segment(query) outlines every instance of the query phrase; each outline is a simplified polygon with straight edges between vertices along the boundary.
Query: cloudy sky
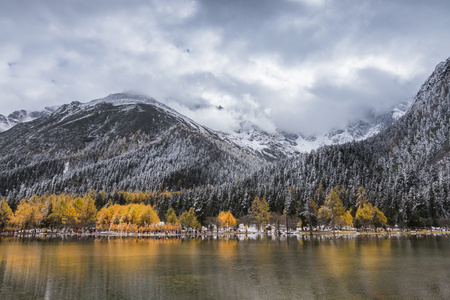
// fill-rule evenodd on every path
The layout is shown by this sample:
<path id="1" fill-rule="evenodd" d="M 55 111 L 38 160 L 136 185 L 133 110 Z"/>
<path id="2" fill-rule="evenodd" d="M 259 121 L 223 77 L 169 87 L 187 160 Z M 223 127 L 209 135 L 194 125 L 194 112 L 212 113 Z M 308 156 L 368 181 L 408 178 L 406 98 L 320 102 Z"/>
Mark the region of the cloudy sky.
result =
<path id="1" fill-rule="evenodd" d="M 50 1 L 0 0 L 0 114 L 6 115 L 17 109 L 37 110 L 74 101 L 84 102 L 118 92 L 129 91 L 154 97 L 203 124 L 222 131 L 235 130 L 242 120 L 252 121 L 270 132 L 276 128 L 309 134 L 340 127 L 372 110 L 383 111 L 400 102 L 411 100 L 436 64 L 450 57 L 450 1 L 362 1 L 293 0 L 197 1 Z"/>

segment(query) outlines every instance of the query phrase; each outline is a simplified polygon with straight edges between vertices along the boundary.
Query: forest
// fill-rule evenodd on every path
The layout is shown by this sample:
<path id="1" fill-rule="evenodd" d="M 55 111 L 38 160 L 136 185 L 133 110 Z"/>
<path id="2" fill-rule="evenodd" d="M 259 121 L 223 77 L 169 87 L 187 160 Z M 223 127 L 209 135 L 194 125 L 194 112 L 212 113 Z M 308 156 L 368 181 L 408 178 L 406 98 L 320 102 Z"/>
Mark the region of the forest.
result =
<path id="1" fill-rule="evenodd" d="M 370 203 L 366 189 L 361 186 L 354 194 L 356 200 L 355 204 L 348 207 L 344 205 L 343 197 L 348 193 L 346 189 L 337 185 L 325 195 L 323 187 L 319 186 L 315 194 L 301 209 L 291 213 L 285 208 L 282 212 L 274 211 L 264 197 L 255 196 L 252 200 L 247 214 L 217 209 L 217 213 L 207 215 L 193 207 L 186 208 L 178 205 L 186 192 L 148 191 L 144 192 L 140 191 L 129 192 L 116 190 L 111 193 L 91 191 L 85 195 L 57 194 L 49 194 L 22 199 L 13 211 L 4 197 L 0 203 L 0 230 L 4 231 L 37 229 L 82 231 L 93 230 L 113 232 L 155 232 L 164 231 L 177 232 L 183 229 L 199 229 L 206 227 L 211 230 L 230 229 L 243 224 L 247 227 L 252 225 L 263 231 L 271 227 L 293 232 L 299 228 L 312 231 L 313 229 L 336 230 L 347 228 L 366 229 L 371 228 L 375 230 L 396 225 L 389 221 L 381 210 Z M 445 219 L 440 220 L 439 224 L 431 224 L 426 220 L 417 219 L 403 226 L 407 227 L 448 226 L 449 222 Z M 169 198 L 174 206 L 162 206 Z M 316 204 L 322 196 L 324 200 L 322 205 Z"/>

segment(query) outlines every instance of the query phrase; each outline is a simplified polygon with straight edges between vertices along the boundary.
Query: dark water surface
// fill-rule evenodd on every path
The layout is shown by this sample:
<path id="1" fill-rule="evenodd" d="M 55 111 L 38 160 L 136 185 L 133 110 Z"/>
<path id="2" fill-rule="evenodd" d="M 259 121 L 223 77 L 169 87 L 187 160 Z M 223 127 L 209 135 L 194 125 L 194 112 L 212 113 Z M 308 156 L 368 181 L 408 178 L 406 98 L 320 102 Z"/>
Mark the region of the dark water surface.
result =
<path id="1" fill-rule="evenodd" d="M 78 239 L 72 238 L 0 238 L 0 299 L 450 299 L 450 240 L 449 236 L 437 237 L 369 237 L 312 239 L 293 236 L 289 238 L 273 239 L 265 237 L 260 238 L 220 239 L 168 239 L 164 240 L 129 238 Z"/>

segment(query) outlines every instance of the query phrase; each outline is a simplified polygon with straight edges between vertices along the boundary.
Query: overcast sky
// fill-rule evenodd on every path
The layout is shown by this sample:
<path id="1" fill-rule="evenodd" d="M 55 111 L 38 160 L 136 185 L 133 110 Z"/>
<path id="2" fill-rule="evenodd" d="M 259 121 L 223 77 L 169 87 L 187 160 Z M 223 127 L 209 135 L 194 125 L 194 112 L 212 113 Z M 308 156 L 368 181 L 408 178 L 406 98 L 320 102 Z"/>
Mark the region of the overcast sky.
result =
<path id="1" fill-rule="evenodd" d="M 411 100 L 437 64 L 450 56 L 450 1 L 362 1 L 293 0 L 197 1 L 44 1 L 0 0 L 0 114 L 6 115 L 17 109 L 39 110 L 45 107 L 77 101 L 84 102 L 118 92 L 131 91 L 153 97 L 207 126 L 224 131 L 236 129 L 242 120 L 252 121 L 270 132 L 276 128 L 308 134 L 340 127 L 371 110 L 382 111 L 402 101 Z"/>

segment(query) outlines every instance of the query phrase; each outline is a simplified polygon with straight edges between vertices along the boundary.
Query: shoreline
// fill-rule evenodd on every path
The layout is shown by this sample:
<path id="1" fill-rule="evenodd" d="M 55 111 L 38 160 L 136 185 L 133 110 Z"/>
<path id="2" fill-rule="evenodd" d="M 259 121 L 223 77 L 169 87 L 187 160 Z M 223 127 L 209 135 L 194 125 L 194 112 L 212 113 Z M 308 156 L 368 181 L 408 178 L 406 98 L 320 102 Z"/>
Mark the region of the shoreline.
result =
<path id="1" fill-rule="evenodd" d="M 363 237 L 367 236 L 374 237 L 425 236 L 446 236 L 450 235 L 450 231 L 434 230 L 407 230 L 380 231 L 376 232 L 372 231 L 366 232 L 362 232 L 354 230 L 346 231 L 314 231 L 311 236 L 309 231 L 299 231 L 286 234 L 285 232 L 278 234 L 274 233 L 252 232 L 244 232 L 240 231 L 234 232 L 227 232 L 223 231 L 215 232 L 204 232 L 164 233 L 148 233 L 126 232 L 105 231 L 99 232 L 86 232 L 82 233 L 76 232 L 17 232 L 13 233 L 7 232 L 1 232 L 0 237 L 15 237 L 19 238 L 30 237 L 63 237 L 96 238 L 156 238 L 160 239 L 167 238 L 190 238 L 194 237 L 199 238 L 214 237 L 218 238 L 227 237 L 246 237 L 250 236 L 255 237 L 271 237 L 271 238 L 296 236 L 301 237 L 312 237 L 318 238 L 323 237 L 329 238 L 346 237 Z"/>

